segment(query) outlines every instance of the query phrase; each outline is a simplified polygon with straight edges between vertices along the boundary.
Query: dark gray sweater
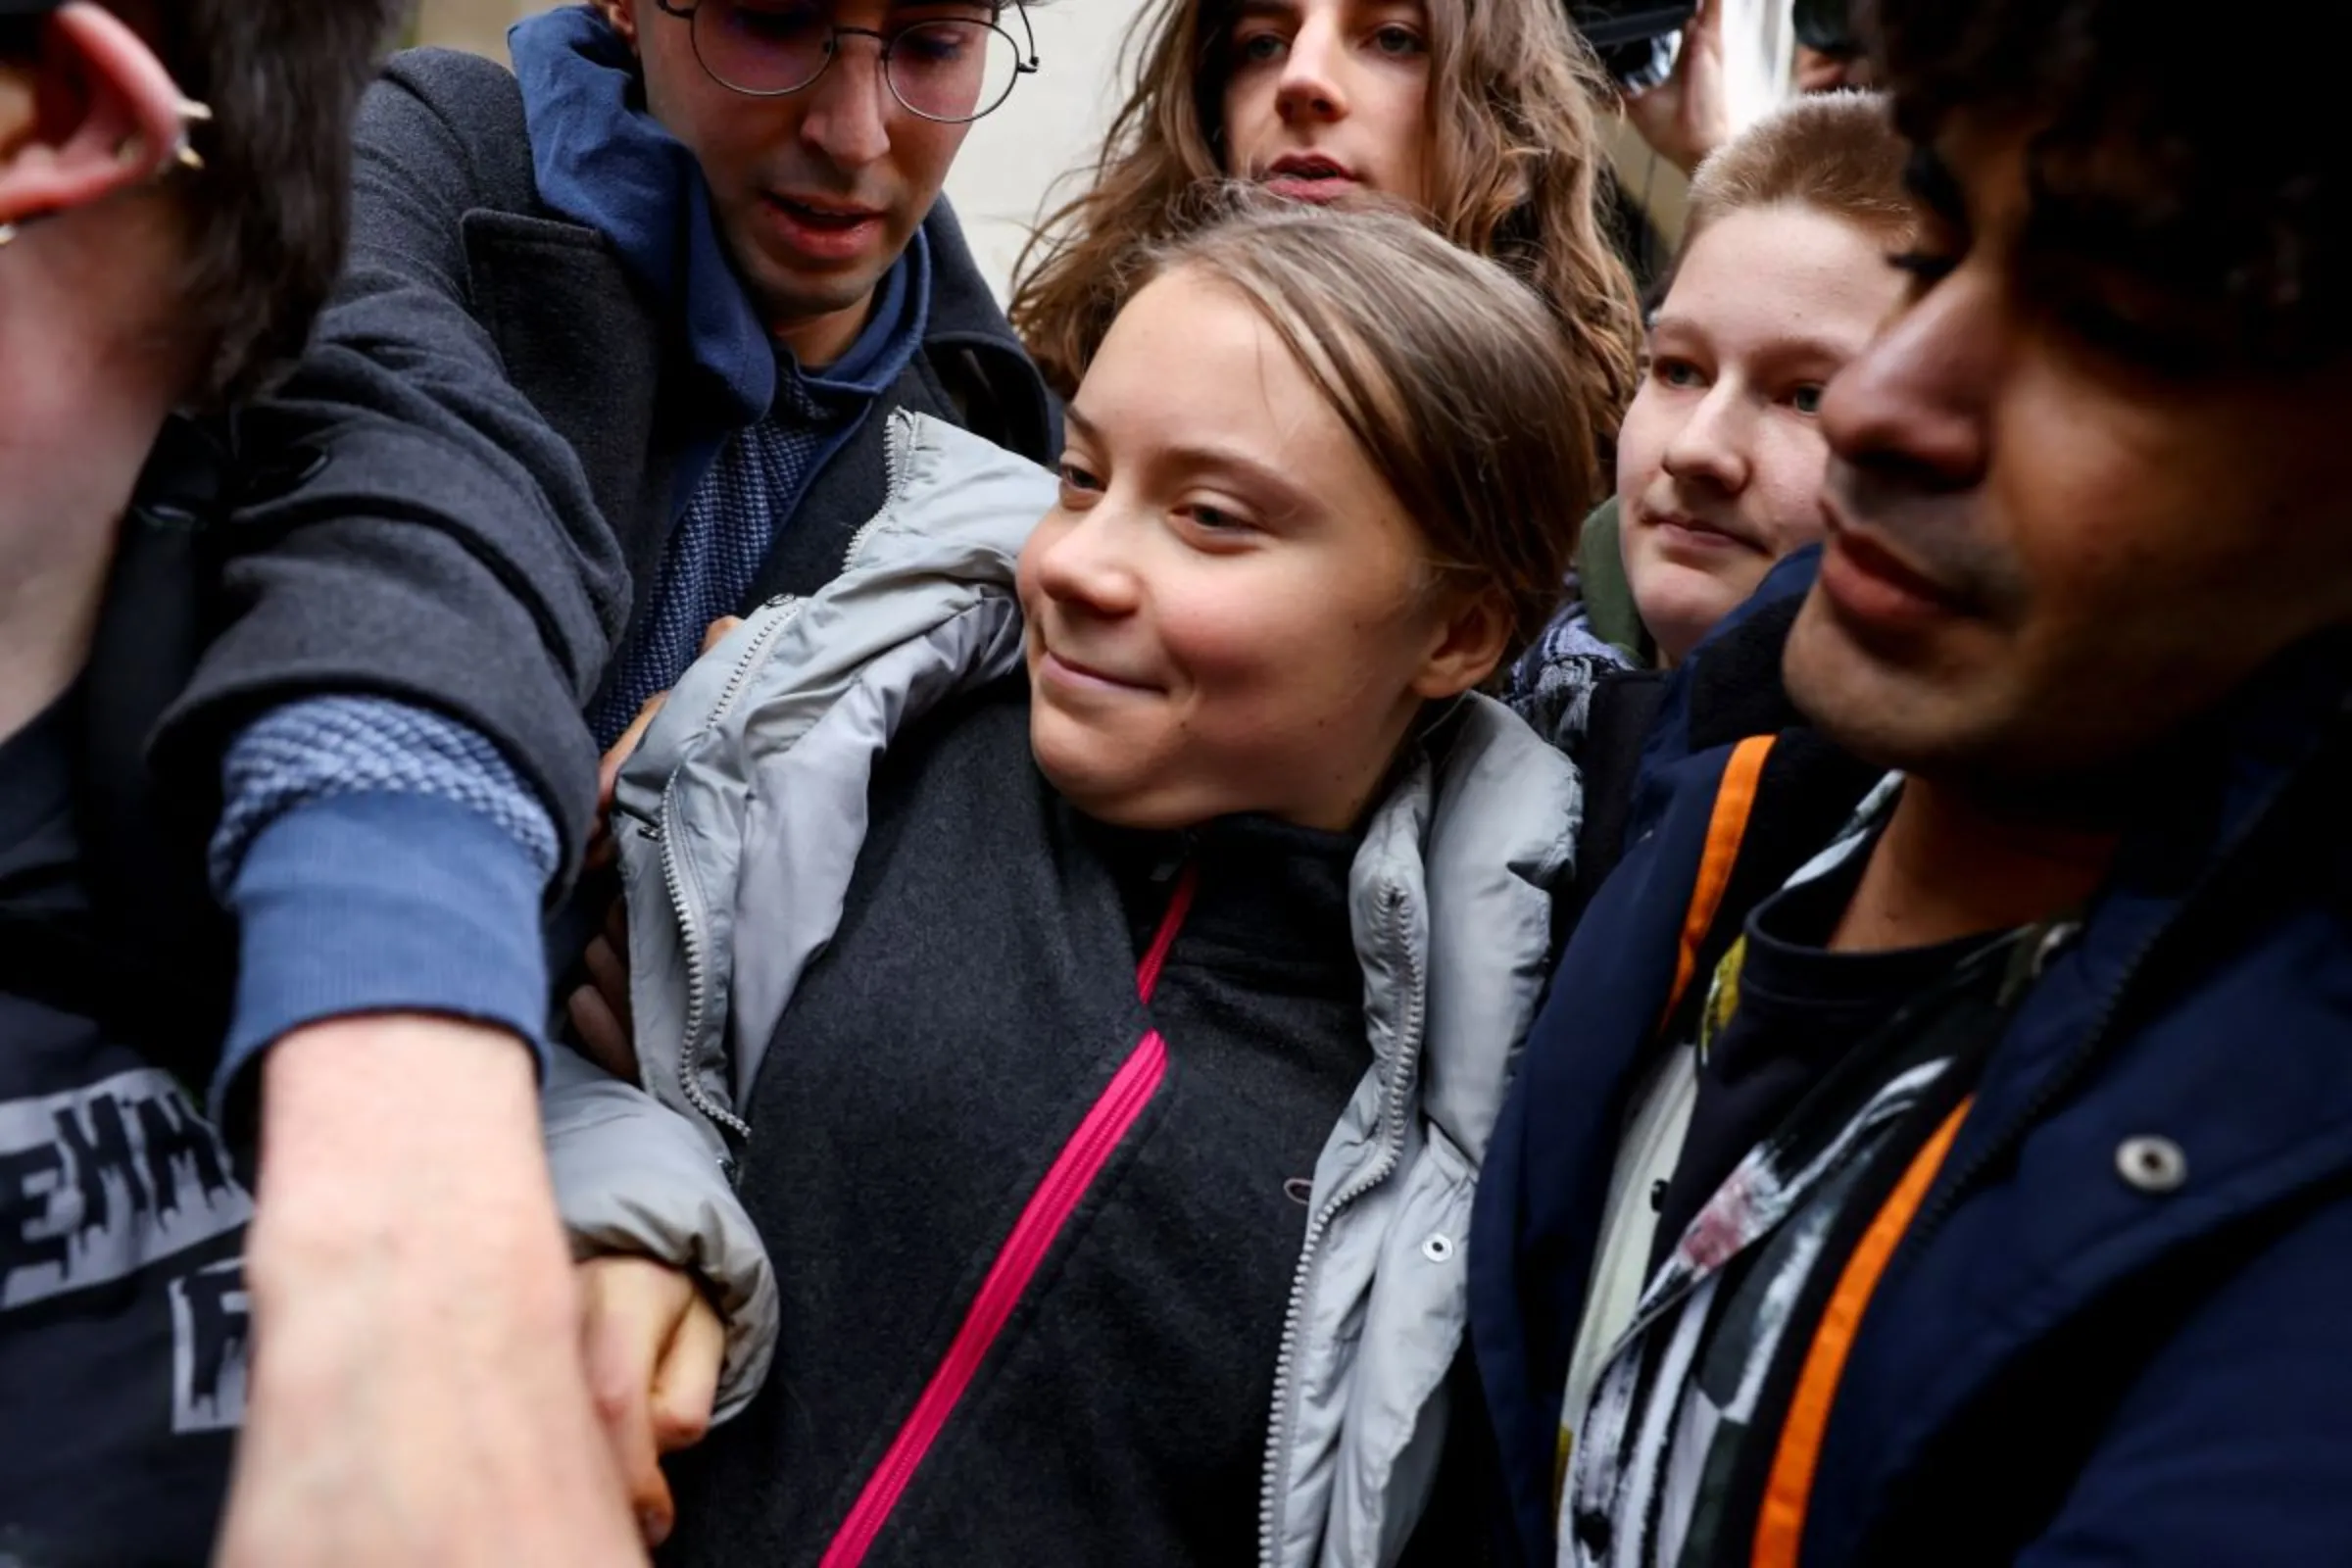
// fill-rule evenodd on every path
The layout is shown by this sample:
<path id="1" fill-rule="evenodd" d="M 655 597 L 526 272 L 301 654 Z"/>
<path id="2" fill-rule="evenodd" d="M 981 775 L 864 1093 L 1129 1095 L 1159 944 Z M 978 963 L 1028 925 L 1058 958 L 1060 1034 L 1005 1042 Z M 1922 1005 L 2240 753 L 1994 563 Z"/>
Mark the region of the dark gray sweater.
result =
<path id="1" fill-rule="evenodd" d="M 680 1531 L 664 1561 L 699 1564 L 816 1562 L 915 1403 L 1039 1181 L 1150 1027 L 1167 1040 L 1168 1075 L 1066 1225 L 866 1557 L 871 1564 L 1227 1563 L 1254 1556 L 1262 1461 L 1279 1338 L 1307 1215 L 1299 1192 L 1369 1059 L 1346 896 L 1353 840 L 1237 817 L 1182 837 L 1112 832 L 1078 815 L 1040 777 L 1028 751 L 1026 682 L 1013 680 L 938 713 L 891 754 L 873 787 L 874 818 L 833 945 L 802 982 L 755 1087 L 743 1196 L 770 1250 L 784 1297 L 776 1369 L 756 1404 L 678 1467 Z M 1197 888 L 1149 1009 L 1137 1003 L 1136 969 L 1188 860 Z"/>

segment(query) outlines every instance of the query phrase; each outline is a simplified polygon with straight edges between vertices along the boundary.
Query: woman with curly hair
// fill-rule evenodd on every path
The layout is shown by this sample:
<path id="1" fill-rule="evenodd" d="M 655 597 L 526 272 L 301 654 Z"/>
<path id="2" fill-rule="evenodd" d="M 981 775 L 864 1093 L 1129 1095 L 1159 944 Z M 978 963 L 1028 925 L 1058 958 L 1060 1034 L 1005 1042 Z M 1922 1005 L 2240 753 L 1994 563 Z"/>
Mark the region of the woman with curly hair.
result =
<path id="1" fill-rule="evenodd" d="M 1112 122 L 1087 190 L 1051 215 L 1020 258 L 1009 316 L 1051 384 L 1066 396 L 1076 384 L 1129 290 L 1121 259 L 1181 229 L 1198 187 L 1224 178 L 1248 179 L 1310 202 L 1374 198 L 1401 204 L 1460 247 L 1499 261 L 1537 290 L 1563 331 L 1569 353 L 1601 373 L 1578 377 L 1589 389 L 1588 420 L 1599 441 L 1611 439 L 1636 386 L 1641 318 L 1633 281 L 1611 245 L 1598 198 L 1603 161 L 1596 124 L 1608 88 L 1558 0 L 1164 0 L 1138 20 L 1126 56 L 1140 63 L 1135 89 Z M 1596 497 L 1562 498 L 1564 517 L 1578 516 Z"/>

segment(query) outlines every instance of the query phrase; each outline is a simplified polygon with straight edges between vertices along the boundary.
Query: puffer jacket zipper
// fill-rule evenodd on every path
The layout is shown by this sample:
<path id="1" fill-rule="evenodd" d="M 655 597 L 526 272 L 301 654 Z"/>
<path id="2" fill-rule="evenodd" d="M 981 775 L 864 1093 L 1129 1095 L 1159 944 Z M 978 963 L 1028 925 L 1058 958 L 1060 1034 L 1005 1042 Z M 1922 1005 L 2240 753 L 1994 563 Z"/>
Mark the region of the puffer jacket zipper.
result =
<path id="1" fill-rule="evenodd" d="M 701 938 L 702 918 L 699 904 L 690 896 L 684 866 L 675 850 L 680 838 L 676 816 L 678 776 L 674 771 L 662 793 L 660 829 L 662 868 L 686 973 L 687 1002 L 676 1065 L 681 1092 L 696 1110 L 739 1139 L 748 1139 L 749 1125 L 712 1100 L 700 1082 L 697 1069 L 708 1011 L 709 968 Z M 737 701 L 752 672 L 772 643 L 798 616 L 806 601 L 783 597 L 769 604 L 779 612 L 755 636 L 738 661 L 704 725 L 706 731 L 721 722 Z"/>
<path id="2" fill-rule="evenodd" d="M 677 1064 L 680 1092 L 693 1108 L 742 1143 L 750 1138 L 749 1124 L 713 1100 L 700 1082 L 696 1063 L 706 1055 L 700 1044 L 710 1012 L 708 960 L 703 949 L 700 904 L 689 891 L 685 869 L 673 848 L 678 839 L 675 806 L 677 780 L 674 774 L 663 790 L 655 831 L 661 842 L 662 874 L 685 968 L 687 1000 Z M 884 436 L 885 502 L 875 514 L 856 531 L 843 552 L 841 570 L 854 564 L 861 548 L 903 496 L 913 454 L 916 427 L 904 411 L 895 411 Z M 798 618 L 806 600 L 781 594 L 761 608 L 779 611 L 743 653 L 705 722 L 705 732 L 724 720 L 772 642 Z M 721 1160 L 730 1181 L 735 1178 L 737 1161 L 730 1156 Z"/>
<path id="3" fill-rule="evenodd" d="M 1393 886 L 1385 889 L 1377 906 L 1381 941 L 1393 951 L 1405 981 L 1403 1017 L 1381 1102 L 1379 1152 L 1374 1161 L 1335 1194 L 1311 1219 L 1294 1276 L 1278 1355 L 1261 1489 L 1260 1560 L 1265 1568 L 1277 1568 L 1281 1503 L 1289 1489 L 1289 1450 L 1297 1392 L 1297 1357 L 1302 1313 L 1311 1291 L 1322 1243 L 1337 1215 L 1393 1176 L 1402 1158 L 1410 1087 L 1415 1078 L 1425 1028 L 1425 997 L 1420 955 L 1403 936 L 1403 890 Z"/>
<path id="4" fill-rule="evenodd" d="M 994 1260 L 948 1349 L 821 1559 L 822 1568 L 853 1568 L 861 1563 L 944 1428 L 1056 1239 L 1114 1152 L 1157 1091 L 1166 1073 L 1166 1045 L 1157 1029 L 1149 1029 L 1049 1168 Z M 1148 1005 L 1192 901 L 1197 873 L 1189 866 L 1177 882 L 1158 932 L 1136 971 L 1139 998 Z"/>

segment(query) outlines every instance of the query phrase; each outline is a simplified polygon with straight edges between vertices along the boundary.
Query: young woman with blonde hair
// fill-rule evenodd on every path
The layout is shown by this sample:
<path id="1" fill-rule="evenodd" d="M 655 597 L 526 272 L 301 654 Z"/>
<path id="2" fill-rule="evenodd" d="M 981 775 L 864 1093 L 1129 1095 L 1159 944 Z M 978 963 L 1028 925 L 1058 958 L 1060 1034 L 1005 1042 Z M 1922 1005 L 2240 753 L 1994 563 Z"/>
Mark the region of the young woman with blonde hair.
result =
<path id="1" fill-rule="evenodd" d="M 1075 387 L 1123 301 L 1121 257 L 1181 230 L 1199 186 L 1221 177 L 1257 181 L 1303 201 L 1348 201 L 1371 196 L 1401 205 L 1457 246 L 1499 262 L 1541 296 L 1584 371 L 1587 422 L 1605 444 L 1635 390 L 1641 320 L 1633 281 L 1611 243 L 1601 200 L 1604 160 L 1597 129 L 1611 91 L 1558 0 L 1164 0 L 1137 21 L 1125 56 L 1137 66 L 1136 87 L 1112 122 L 1086 190 L 1048 218 L 1020 259 L 1009 316 L 1050 383 L 1065 395 Z M 1595 497 L 1563 498 L 1573 516 Z"/>

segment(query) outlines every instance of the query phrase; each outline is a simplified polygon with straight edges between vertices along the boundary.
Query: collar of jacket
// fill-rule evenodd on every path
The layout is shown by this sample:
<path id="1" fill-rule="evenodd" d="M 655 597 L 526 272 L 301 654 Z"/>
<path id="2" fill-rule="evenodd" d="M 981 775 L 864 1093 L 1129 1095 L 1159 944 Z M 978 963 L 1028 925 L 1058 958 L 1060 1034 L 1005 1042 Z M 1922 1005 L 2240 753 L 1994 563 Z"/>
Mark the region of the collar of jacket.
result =
<path id="1" fill-rule="evenodd" d="M 508 36 L 524 104 L 540 198 L 552 209 L 606 235 L 630 270 L 676 314 L 692 360 L 721 389 L 735 424 L 749 423 L 769 412 L 788 354 L 780 354 L 729 264 L 699 164 L 645 109 L 635 57 L 622 37 L 589 7 L 565 7 L 517 23 Z M 888 388 L 925 338 L 932 304 L 933 276 L 927 237 L 921 229 L 886 277 L 868 326 L 839 363 L 806 378 L 812 392 L 873 397 Z"/>
<path id="2" fill-rule="evenodd" d="M 1641 617 L 1622 554 L 1621 502 L 1613 496 L 1602 503 L 1585 519 L 1574 559 L 1580 593 L 1594 634 L 1615 649 L 1633 665 L 1644 669 L 1656 663 L 1656 647 Z"/>
<path id="3" fill-rule="evenodd" d="M 2352 1079 L 2341 1051 L 2352 963 L 2341 916 L 2352 891 L 2352 847 L 2341 806 L 2352 765 L 2352 640 L 2340 630 L 2290 651 L 2141 761 L 2130 783 L 2128 832 L 2114 871 L 2076 937 L 2050 958 L 1980 1080 L 1971 1111 L 1880 1285 L 1851 1349 L 1817 1467 L 1803 1543 L 1806 1562 L 1910 1560 L 1914 1553 L 1871 1543 L 1926 1530 L 1948 1542 L 1935 1503 L 1900 1501 L 1964 1479 L 1933 1476 L 1929 1456 L 2020 1369 L 2065 1337 L 2128 1345 L 2136 1323 L 2165 1324 L 2226 1283 L 2260 1242 L 2338 1204 L 2351 1167 Z M 2180 1184 L 2158 1196 L 2118 1175 L 2127 1140 L 2153 1138 L 2186 1152 Z M 1959 1550 L 1969 1560 L 2008 1559 L 2034 1525 L 2030 1499 L 2022 1519 L 1991 1508 L 1970 1524 L 1992 1544 Z M 2037 1478 L 2027 1464 L 2005 1476 L 2003 1503 L 2074 1482 L 2066 1464 Z M 2073 1411 L 2059 1403 L 2039 1439 L 2045 1454 L 2068 1454 Z M 2079 1418 L 2098 1425 L 2109 1403 L 2083 1399 Z M 2266 1373 L 2254 1357 L 2243 1376 L 2257 1385 Z M 2180 1407 L 2160 1419 L 2196 1424 Z"/>

